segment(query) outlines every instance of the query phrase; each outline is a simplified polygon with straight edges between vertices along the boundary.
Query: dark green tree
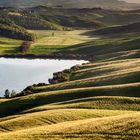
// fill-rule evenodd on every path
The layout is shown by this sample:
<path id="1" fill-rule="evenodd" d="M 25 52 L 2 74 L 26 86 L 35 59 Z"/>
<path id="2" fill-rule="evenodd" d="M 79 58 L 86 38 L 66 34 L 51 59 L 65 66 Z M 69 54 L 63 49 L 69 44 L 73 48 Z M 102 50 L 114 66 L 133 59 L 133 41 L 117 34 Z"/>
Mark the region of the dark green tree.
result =
<path id="1" fill-rule="evenodd" d="M 5 91 L 5 95 L 4 96 L 5 98 L 9 98 L 10 96 L 10 92 L 7 88 Z"/>

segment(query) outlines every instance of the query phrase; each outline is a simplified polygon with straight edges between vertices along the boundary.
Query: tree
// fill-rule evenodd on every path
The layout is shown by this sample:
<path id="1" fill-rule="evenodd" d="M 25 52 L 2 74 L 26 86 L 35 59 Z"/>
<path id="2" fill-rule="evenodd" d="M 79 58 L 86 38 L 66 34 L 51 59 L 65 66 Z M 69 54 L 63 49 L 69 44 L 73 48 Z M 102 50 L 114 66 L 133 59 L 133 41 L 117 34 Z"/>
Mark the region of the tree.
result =
<path id="1" fill-rule="evenodd" d="M 9 98 L 10 96 L 10 92 L 7 88 L 5 91 L 5 95 L 4 96 L 5 98 Z"/>
<path id="2" fill-rule="evenodd" d="M 22 53 L 26 53 L 30 50 L 31 42 L 27 41 L 25 41 L 21 44 L 20 49 L 20 50 Z"/>
<path id="3" fill-rule="evenodd" d="M 17 94 L 16 91 L 12 90 L 11 95 L 11 97 L 13 97 Z"/>

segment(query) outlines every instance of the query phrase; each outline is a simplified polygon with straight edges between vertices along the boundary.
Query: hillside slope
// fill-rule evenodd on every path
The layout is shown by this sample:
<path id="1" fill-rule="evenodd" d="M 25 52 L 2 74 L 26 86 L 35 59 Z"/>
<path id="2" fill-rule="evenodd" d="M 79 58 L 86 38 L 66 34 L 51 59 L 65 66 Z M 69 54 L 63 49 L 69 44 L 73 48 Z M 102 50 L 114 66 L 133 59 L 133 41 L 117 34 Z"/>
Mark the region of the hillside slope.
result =
<path id="1" fill-rule="evenodd" d="M 125 139 L 139 139 L 140 137 L 139 129 L 140 123 L 139 121 L 140 113 L 132 113 L 132 114 L 128 116 L 128 114 L 124 115 L 108 117 L 87 119 L 84 120 L 72 121 L 61 123 L 49 125 L 41 126 L 34 128 L 30 129 L 20 130 L 13 132 L 6 133 L 0 134 L 0 139 L 6 140 L 10 139 L 14 140 L 15 139 L 41 139 L 57 139 L 55 140 L 62 139 L 75 139 L 75 138 L 79 140 L 82 139 L 94 139 L 92 138 L 99 139 Z"/>
<path id="2" fill-rule="evenodd" d="M 140 41 L 139 22 L 127 25 L 110 27 L 94 31 L 69 31 L 65 32 L 59 31 L 46 31 L 34 31 L 30 30 L 29 32 L 38 33 L 37 40 L 39 42 L 33 42 L 29 53 L 38 55 L 47 53 L 51 56 L 52 55 L 74 58 L 87 59 L 91 61 L 89 63 L 74 66 L 71 68 L 54 74 L 49 81 L 51 84 L 35 84 L 28 87 L 14 97 L 7 99 L 0 99 L 0 140 L 42 140 L 46 139 L 53 140 L 88 140 L 93 139 L 106 140 L 110 139 L 117 140 L 140 140 L 140 60 Z M 70 45 L 60 46 L 60 42 L 64 43 L 64 36 L 70 37 L 75 36 L 70 40 L 73 44 Z M 12 40 L 16 44 L 21 43 L 12 39 L 7 43 L 3 37 L 2 43 L 11 45 Z M 106 30 L 106 35 L 102 34 L 102 33 L 95 36 L 92 34 Z M 36 7 L 40 13 L 42 13 L 42 7 Z M 51 36 L 46 44 L 43 44 L 48 38 L 49 33 Z M 34 8 L 29 10 L 29 11 L 33 10 L 35 15 L 37 14 Z M 58 10 L 57 13 L 62 14 L 63 12 Z M 112 36 L 115 31 L 118 35 Z M 136 17 L 137 11 L 133 11 Z M 80 43 L 75 44 L 78 40 Z M 69 11 L 66 10 L 69 16 Z M 37 45 L 42 43 L 42 46 Z M 131 13 L 125 12 L 129 15 Z M 55 34 L 53 37 L 51 33 Z"/>
<path id="3" fill-rule="evenodd" d="M 0 17 L 6 19 L 7 19 L 12 22 L 27 29 L 44 30 L 52 29 L 63 30 L 69 30 L 69 28 L 80 28 L 97 29 L 106 27 L 110 26 L 121 25 L 138 22 L 140 22 L 140 11 L 138 10 L 127 11 L 107 10 L 101 8 L 85 9 L 86 8 L 81 9 L 77 9 L 55 8 L 48 7 L 42 6 L 36 6 L 36 7 L 20 9 L 18 8 L 0 8 Z"/>
<path id="4" fill-rule="evenodd" d="M 19 26 L 17 26 L 17 25 L 13 23 L 9 20 L 2 18 L 0 18 L 0 36 L 5 37 L 17 39 L 26 40 L 30 41 L 34 40 L 34 36 L 26 31 L 25 29 Z"/>
<path id="5" fill-rule="evenodd" d="M 76 1 L 71 0 L 67 1 L 68 0 L 59 0 L 59 3 L 58 0 L 38 0 L 40 1 L 34 0 L 35 1 L 31 0 L 26 1 L 28 0 L 21 1 L 23 0 L 15 0 L 11 2 L 10 0 L 6 0 L 4 1 L 0 0 L 0 5 L 4 6 L 13 7 L 30 7 L 39 5 L 54 6 L 61 6 L 69 8 L 90 8 L 97 7 L 110 8 L 119 9 L 123 8 L 124 9 L 134 8 L 138 7 L 138 4 L 130 4 L 126 2 L 117 0 L 97 0 L 99 1 L 95 0 L 74 0 Z"/>
<path id="6" fill-rule="evenodd" d="M 140 32 L 140 28 L 138 27 L 140 27 L 140 23 L 138 22 L 139 23 L 135 23 L 121 26 L 117 26 L 111 27 L 100 29 L 94 32 L 93 33 L 93 34 L 98 35 L 104 35 L 102 36 L 107 35 L 112 35 L 110 36 L 115 35 L 125 34 L 129 33 L 127 34 L 134 33 L 139 33 Z"/>
<path id="7" fill-rule="evenodd" d="M 139 120 L 140 114 L 140 93 L 139 95 L 140 87 L 140 63 L 139 38 L 133 34 L 129 36 L 122 36 L 122 41 L 127 44 L 125 47 L 115 42 L 120 42 L 120 38 L 111 38 L 115 45 L 114 47 L 108 47 L 108 51 L 104 44 L 99 51 L 97 46 L 93 46 L 93 40 L 80 46 L 78 45 L 79 49 L 86 47 L 90 44 L 91 49 L 96 49 L 96 52 L 92 51 L 96 55 L 96 59 L 89 63 L 74 67 L 69 70 L 65 70 L 62 72 L 55 73 L 53 79 L 57 83 L 50 85 L 34 85 L 27 88 L 21 93 L 17 97 L 0 101 L 0 139 L 4 140 L 11 139 L 31 139 L 29 140 L 38 139 L 76 139 L 80 140 L 83 139 L 125 139 L 140 139 L 140 124 Z M 65 77 L 69 77 L 66 82 L 60 82 L 59 80 Z M 103 43 L 106 39 L 110 42 L 107 38 L 102 38 Z M 95 40 L 101 43 L 101 39 L 99 40 Z M 80 54 L 82 51 L 79 51 Z"/>

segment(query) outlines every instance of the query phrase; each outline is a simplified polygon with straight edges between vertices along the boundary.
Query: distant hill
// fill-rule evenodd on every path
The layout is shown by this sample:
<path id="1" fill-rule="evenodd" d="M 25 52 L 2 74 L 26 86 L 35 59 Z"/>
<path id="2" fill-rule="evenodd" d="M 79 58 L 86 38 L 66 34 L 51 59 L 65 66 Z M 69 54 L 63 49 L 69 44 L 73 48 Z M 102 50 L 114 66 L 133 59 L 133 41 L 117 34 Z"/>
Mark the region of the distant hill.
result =
<path id="1" fill-rule="evenodd" d="M 139 29 L 140 25 L 140 22 L 136 23 L 134 23 L 126 25 L 120 26 L 115 26 L 101 29 L 94 31 L 93 34 L 100 35 L 117 35 L 129 33 L 139 33 L 140 31 L 140 27 Z"/>
<path id="2" fill-rule="evenodd" d="M 16 39 L 27 40 L 31 41 L 34 40 L 34 36 L 29 33 L 23 28 L 19 26 L 18 26 L 9 20 L 8 20 L 1 18 L 0 19 L 0 36 L 5 37 Z"/>
<path id="3" fill-rule="evenodd" d="M 15 24 L 19 26 L 21 26 L 27 29 L 44 30 L 53 30 L 51 29 L 58 30 L 66 30 L 70 28 L 79 28 L 98 29 L 113 26 L 120 25 L 124 25 L 132 23 L 140 22 L 140 10 L 119 11 L 115 10 L 107 10 L 100 8 L 91 8 L 93 9 L 85 8 L 79 9 L 71 8 L 73 9 L 67 8 L 53 8 L 42 6 L 35 6 L 37 7 L 27 8 L 11 8 L 5 7 L 7 8 L 1 7 L 0 10 L 0 17 L 4 19 L 7 19 Z"/>
<path id="4" fill-rule="evenodd" d="M 0 35 L 8 37 L 10 37 L 18 39 L 26 39 L 22 36 L 21 38 L 19 35 L 9 35 L 14 31 L 19 32 L 27 35 L 28 36 L 26 29 L 33 30 L 61 30 L 82 29 L 91 29 L 98 30 L 95 32 L 100 33 L 98 32 L 102 33 L 107 32 L 107 34 L 114 32 L 119 32 L 119 33 L 125 30 L 127 33 L 127 28 L 131 29 L 133 32 L 133 27 L 135 28 L 135 32 L 139 31 L 140 15 L 140 10 L 131 10 L 125 11 L 119 10 L 109 10 L 101 8 L 84 8 L 80 9 L 72 8 L 63 8 L 55 7 L 37 6 L 36 7 L 28 8 L 21 8 L 1 7 L 0 10 L 0 17 L 1 31 Z M 7 34 L 7 29 L 10 30 L 10 34 L 9 31 Z M 127 26 L 131 26 L 132 27 L 127 27 Z"/>
<path id="5" fill-rule="evenodd" d="M 0 5 L 2 6 L 21 7 L 31 7 L 41 5 L 49 6 L 53 7 L 56 6 L 60 7 L 75 8 L 87 8 L 100 7 L 110 9 L 124 9 L 137 8 L 138 4 L 130 4 L 126 2 L 117 0 L 11 0 L 13 1 L 9 0 L 0 0 Z"/>

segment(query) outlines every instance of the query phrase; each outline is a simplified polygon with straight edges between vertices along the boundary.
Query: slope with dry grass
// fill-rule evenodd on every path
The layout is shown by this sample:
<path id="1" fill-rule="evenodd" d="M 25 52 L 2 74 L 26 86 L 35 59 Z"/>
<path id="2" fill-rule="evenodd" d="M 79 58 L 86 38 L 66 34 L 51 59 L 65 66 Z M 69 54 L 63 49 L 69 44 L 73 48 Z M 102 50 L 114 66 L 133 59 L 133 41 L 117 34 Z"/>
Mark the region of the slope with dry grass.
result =
<path id="1" fill-rule="evenodd" d="M 131 115 L 129 114 L 108 117 L 96 118 L 82 120 L 65 122 L 44 126 L 40 126 L 33 128 L 22 130 L 18 130 L 13 132 L 5 133 L 0 134 L 0 139 L 7 140 L 12 139 L 10 140 L 19 139 L 23 140 L 28 139 L 32 139 L 30 140 L 37 139 L 79 139 L 77 140 L 84 139 L 133 139 L 139 139 L 140 137 L 140 133 L 139 129 L 140 125 L 139 116 L 140 118 L 140 113 L 132 113 Z"/>
<path id="2" fill-rule="evenodd" d="M 44 86 L 31 86 L 28 92 L 27 96 L 21 96 L 5 100 L 0 100 L 0 140 L 36 140 L 40 139 L 57 140 L 61 139 L 68 140 L 78 140 L 97 139 L 101 140 L 107 139 L 140 140 L 140 73 L 140 55 L 139 36 L 133 36 L 118 38 L 102 38 L 98 40 L 87 42 L 80 45 L 69 47 L 70 51 L 75 53 L 78 52 L 82 54 L 87 54 L 95 56 L 92 62 L 78 66 L 76 69 L 67 73 L 69 77 L 68 81 Z M 63 53 L 68 51 L 64 50 Z"/>

